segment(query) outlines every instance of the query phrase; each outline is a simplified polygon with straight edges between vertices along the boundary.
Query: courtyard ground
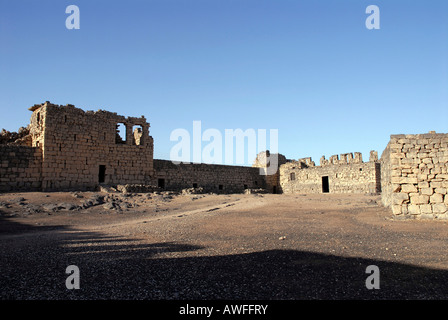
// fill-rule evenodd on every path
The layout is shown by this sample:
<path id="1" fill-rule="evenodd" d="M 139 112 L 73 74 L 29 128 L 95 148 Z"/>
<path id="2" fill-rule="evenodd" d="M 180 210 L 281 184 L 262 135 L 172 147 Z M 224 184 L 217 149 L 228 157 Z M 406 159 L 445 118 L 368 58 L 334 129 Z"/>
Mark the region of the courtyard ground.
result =
<path id="1" fill-rule="evenodd" d="M 57 192 L 53 193 L 0 193 L 0 298 L 15 300 L 52 299 L 188 300 L 325 300 L 332 299 L 341 300 L 448 299 L 448 226 L 446 221 L 395 220 L 388 209 L 382 207 L 378 195 L 349 195 L 321 194 L 309 195 L 237 194 L 232 195 L 155 193 L 141 194 L 78 192 Z M 66 286 L 66 267 L 75 264 L 80 271 L 80 290 L 68 290 Z M 379 268 L 380 289 L 366 289 L 366 268 L 372 264 Z"/>

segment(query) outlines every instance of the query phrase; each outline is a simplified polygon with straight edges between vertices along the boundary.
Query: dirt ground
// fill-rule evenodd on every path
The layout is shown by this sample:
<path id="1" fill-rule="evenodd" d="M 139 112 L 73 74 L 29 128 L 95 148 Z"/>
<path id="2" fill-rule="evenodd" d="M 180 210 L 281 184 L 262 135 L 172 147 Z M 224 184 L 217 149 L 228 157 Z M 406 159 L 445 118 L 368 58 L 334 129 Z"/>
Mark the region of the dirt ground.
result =
<path id="1" fill-rule="evenodd" d="M 327 194 L 305 195 L 245 194 L 220 195 L 210 194 L 134 194 L 81 192 L 53 193 L 0 193 L 0 298 L 13 300 L 58 299 L 182 300 L 187 299 L 201 300 L 232 299 L 268 300 L 435 299 L 448 299 L 448 226 L 446 221 L 395 220 L 390 211 L 381 206 L 379 195 L 343 195 Z M 79 268 L 80 290 L 69 290 L 66 286 L 66 267 L 74 264 Z M 372 264 L 379 268 L 379 289 L 368 289 L 366 268 Z"/>

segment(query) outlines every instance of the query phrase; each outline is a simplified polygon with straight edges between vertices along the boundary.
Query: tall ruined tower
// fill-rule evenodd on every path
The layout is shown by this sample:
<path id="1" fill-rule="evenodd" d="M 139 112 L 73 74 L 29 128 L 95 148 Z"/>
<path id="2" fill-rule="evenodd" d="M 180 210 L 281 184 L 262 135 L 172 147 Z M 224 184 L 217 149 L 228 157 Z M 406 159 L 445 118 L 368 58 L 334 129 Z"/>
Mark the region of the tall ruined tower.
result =
<path id="1" fill-rule="evenodd" d="M 30 133 L 32 137 L 32 146 L 42 148 L 42 168 L 41 172 L 42 190 L 85 189 L 93 189 L 101 183 L 110 184 L 151 184 L 154 175 L 153 168 L 153 140 L 149 133 L 149 124 L 145 118 L 126 117 L 102 110 L 86 112 L 71 105 L 61 106 L 46 102 L 28 109 L 33 112 L 31 119 Z M 123 139 L 118 139 L 117 127 L 120 123 L 127 129 Z"/>

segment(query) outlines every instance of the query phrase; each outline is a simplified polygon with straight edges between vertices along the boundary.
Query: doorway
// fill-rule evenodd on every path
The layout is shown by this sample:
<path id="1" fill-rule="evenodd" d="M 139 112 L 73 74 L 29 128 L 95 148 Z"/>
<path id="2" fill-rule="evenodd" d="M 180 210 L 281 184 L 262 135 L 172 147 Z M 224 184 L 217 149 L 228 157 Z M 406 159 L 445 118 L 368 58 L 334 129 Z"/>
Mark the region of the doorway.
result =
<path id="1" fill-rule="evenodd" d="M 158 186 L 159 188 L 164 189 L 165 187 L 165 179 L 161 178 L 159 178 L 158 181 Z"/>
<path id="2" fill-rule="evenodd" d="M 329 177 L 327 176 L 323 176 L 322 179 L 322 192 L 325 193 L 329 193 Z"/>
<path id="3" fill-rule="evenodd" d="M 104 165 L 99 165 L 99 172 L 98 179 L 99 183 L 104 183 L 105 181 L 106 166 Z"/>

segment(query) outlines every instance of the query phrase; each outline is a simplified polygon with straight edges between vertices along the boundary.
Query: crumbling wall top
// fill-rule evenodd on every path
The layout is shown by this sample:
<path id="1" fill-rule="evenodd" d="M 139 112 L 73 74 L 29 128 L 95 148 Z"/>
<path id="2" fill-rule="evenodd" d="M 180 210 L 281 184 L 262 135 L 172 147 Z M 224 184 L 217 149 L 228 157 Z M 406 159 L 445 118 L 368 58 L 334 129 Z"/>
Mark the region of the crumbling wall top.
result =
<path id="1" fill-rule="evenodd" d="M 42 108 L 55 108 L 59 111 L 72 112 L 78 113 L 82 115 L 95 116 L 106 116 L 113 120 L 121 123 L 128 124 L 146 126 L 150 126 L 143 114 L 140 118 L 136 117 L 127 117 L 120 115 L 119 116 L 116 112 L 112 112 L 101 109 L 99 109 L 96 111 L 91 110 L 85 111 L 79 108 L 78 108 L 71 104 L 64 105 L 60 105 L 54 104 L 48 101 L 41 104 L 36 104 L 27 109 L 33 112 Z"/>

